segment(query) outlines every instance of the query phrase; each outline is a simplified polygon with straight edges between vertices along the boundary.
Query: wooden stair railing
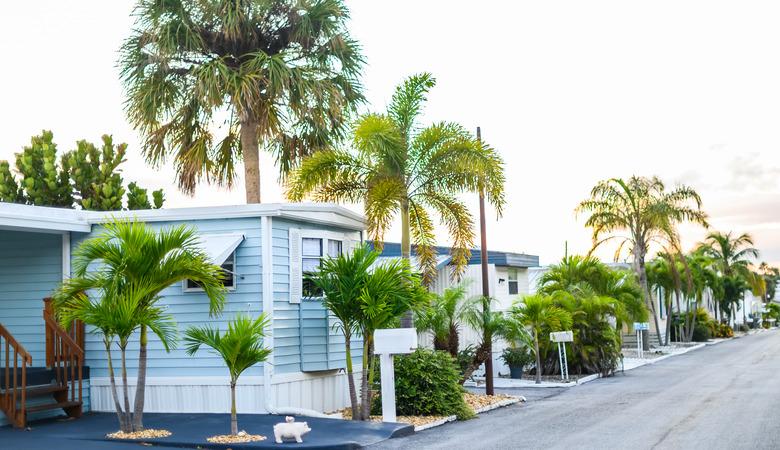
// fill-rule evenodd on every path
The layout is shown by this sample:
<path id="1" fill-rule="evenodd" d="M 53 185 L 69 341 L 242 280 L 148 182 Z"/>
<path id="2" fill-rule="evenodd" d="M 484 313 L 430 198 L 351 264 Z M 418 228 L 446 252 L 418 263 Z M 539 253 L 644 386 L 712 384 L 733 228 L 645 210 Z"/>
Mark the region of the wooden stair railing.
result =
<path id="1" fill-rule="evenodd" d="M 46 347 L 46 363 L 54 372 L 56 383 L 66 389 L 58 395 L 54 394 L 57 401 L 71 406 L 63 408 L 70 417 L 77 417 L 81 415 L 84 354 L 83 346 L 84 340 L 84 324 L 78 321 L 71 326 L 69 332 L 63 329 L 55 319 L 50 298 L 44 299 L 45 305 L 43 315 L 45 325 Z"/>
<path id="2" fill-rule="evenodd" d="M 15 339 L 1 323 L 0 325 L 0 361 L 4 362 L 5 366 L 0 383 L 2 390 L 0 397 L 0 408 L 15 427 L 24 427 L 26 422 L 27 366 L 32 366 L 32 357 Z M 13 367 L 13 374 L 10 373 Z"/>

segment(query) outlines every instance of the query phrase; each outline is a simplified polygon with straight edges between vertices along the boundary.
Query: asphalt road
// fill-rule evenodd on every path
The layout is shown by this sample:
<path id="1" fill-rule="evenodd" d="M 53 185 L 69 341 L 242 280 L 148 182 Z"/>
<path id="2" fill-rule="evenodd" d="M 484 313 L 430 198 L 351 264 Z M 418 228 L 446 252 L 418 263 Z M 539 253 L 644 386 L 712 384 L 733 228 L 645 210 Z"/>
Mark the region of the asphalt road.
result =
<path id="1" fill-rule="evenodd" d="M 697 350 L 627 372 L 569 389 L 507 390 L 503 392 L 528 396 L 528 403 L 496 410 L 471 421 L 452 423 L 404 438 L 392 439 L 370 447 L 370 449 L 493 449 L 516 448 L 545 449 L 724 449 L 778 449 L 780 443 L 780 332 L 772 331 L 739 338 Z"/>

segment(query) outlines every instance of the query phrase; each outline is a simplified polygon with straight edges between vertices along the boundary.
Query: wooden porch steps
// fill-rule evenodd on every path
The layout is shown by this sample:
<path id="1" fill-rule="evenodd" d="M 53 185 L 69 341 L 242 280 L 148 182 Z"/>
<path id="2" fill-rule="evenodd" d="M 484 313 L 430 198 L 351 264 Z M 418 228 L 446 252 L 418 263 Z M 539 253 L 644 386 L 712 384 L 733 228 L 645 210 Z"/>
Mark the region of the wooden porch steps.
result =
<path id="1" fill-rule="evenodd" d="M 27 406 L 26 410 L 28 414 L 33 413 L 50 410 L 61 408 L 71 417 L 79 417 L 81 414 L 80 409 L 82 405 L 82 402 L 76 401 L 64 401 L 62 402 L 48 403 L 37 405 L 31 406 Z M 74 414 L 67 412 L 76 408 L 79 408 L 79 412 Z"/>

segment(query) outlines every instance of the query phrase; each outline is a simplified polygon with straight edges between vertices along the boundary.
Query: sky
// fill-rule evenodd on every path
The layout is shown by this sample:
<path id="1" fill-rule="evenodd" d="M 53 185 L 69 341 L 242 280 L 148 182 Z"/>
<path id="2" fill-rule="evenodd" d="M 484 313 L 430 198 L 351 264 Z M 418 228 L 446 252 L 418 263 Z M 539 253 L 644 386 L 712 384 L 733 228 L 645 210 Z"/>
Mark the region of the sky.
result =
<path id="1" fill-rule="evenodd" d="M 361 43 L 367 63 L 362 77 L 370 111 L 384 111 L 395 85 L 411 74 L 428 71 L 438 79 L 422 119 L 423 124 L 444 120 L 457 122 L 472 130 L 481 126 L 483 139 L 499 151 L 506 163 L 508 208 L 499 220 L 491 210 L 488 223 L 489 248 L 539 255 L 542 263 L 553 263 L 563 255 L 566 242 L 570 253 L 585 253 L 591 248 L 590 233 L 573 211 L 595 183 L 604 178 L 657 175 L 671 187 L 680 182 L 692 186 L 701 194 L 713 230 L 751 233 L 764 261 L 780 265 L 780 28 L 776 25 L 780 4 L 773 1 L 628 1 L 502 1 L 410 0 L 346 2 L 351 11 L 350 32 Z M 118 49 L 131 30 L 133 1 L 47 1 L 6 3 L 0 16 L 0 54 L 4 55 L 0 79 L 0 159 L 10 159 L 43 129 L 52 130 L 60 151 L 72 150 L 79 139 L 97 142 L 104 133 L 130 145 L 123 176 L 146 187 L 166 189 L 167 207 L 244 203 L 242 184 L 229 191 L 204 184 L 192 198 L 176 191 L 170 166 L 155 170 L 143 163 L 138 135 L 127 122 L 123 109 L 123 93 L 116 65 Z M 262 156 L 263 202 L 285 201 L 271 158 Z M 701 227 L 683 226 L 683 243 L 690 248 L 707 233 Z M 476 215 L 478 206 L 474 196 L 463 196 Z M 398 241 L 400 234 L 396 226 L 387 238 Z M 613 253 L 606 248 L 598 254 L 610 260 Z M 439 242 L 446 245 L 447 234 L 439 230 Z"/>

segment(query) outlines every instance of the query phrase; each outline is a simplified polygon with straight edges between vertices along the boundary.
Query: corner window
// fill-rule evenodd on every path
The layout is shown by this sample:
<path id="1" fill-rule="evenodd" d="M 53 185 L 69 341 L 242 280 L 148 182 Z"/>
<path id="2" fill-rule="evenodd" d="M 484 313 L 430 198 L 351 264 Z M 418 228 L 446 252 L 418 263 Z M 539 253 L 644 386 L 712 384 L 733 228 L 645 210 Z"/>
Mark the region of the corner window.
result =
<path id="1" fill-rule="evenodd" d="M 511 295 L 515 295 L 519 294 L 519 290 L 518 273 L 517 269 L 510 268 L 508 271 L 508 282 L 507 280 L 508 294 Z"/>
<path id="2" fill-rule="evenodd" d="M 221 266 L 223 273 L 223 283 L 226 288 L 231 289 L 235 289 L 235 252 L 230 254 L 230 255 Z M 195 281 L 188 279 L 185 282 L 184 291 L 203 291 L 201 285 Z"/>
<path id="3" fill-rule="evenodd" d="M 322 296 L 322 292 L 314 284 L 308 277 L 314 274 L 319 270 L 322 261 L 324 257 L 336 257 L 342 254 L 343 241 L 339 240 L 320 238 L 315 238 L 303 237 L 301 243 L 302 271 L 303 275 L 301 292 L 304 298 L 317 298 Z"/>

